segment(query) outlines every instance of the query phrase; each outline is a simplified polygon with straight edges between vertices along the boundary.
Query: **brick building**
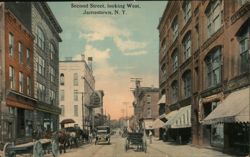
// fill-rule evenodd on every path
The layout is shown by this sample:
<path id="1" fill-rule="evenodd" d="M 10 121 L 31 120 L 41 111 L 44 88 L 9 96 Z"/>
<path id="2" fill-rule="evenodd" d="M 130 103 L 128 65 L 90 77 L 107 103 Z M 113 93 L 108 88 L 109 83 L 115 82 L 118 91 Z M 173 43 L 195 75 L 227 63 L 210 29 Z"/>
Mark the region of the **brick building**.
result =
<path id="1" fill-rule="evenodd" d="M 160 43 L 159 56 L 159 73 L 160 95 L 166 97 L 166 104 L 160 106 L 160 113 L 164 112 L 169 113 L 187 106 L 191 105 L 191 117 L 189 117 L 192 124 L 191 131 L 191 140 L 194 145 L 211 146 L 224 150 L 231 150 L 236 147 L 241 149 L 244 148 L 249 141 L 249 135 L 247 134 L 249 122 L 249 113 L 242 113 L 242 110 L 249 108 L 249 98 L 247 95 L 250 83 L 249 66 L 249 42 L 250 2 L 247 0 L 227 1 L 221 0 L 215 0 L 207 1 L 169 1 L 158 26 Z M 238 95 L 244 95 L 241 105 L 226 103 L 230 100 L 234 101 L 239 99 Z M 237 113 L 231 110 L 236 107 L 243 109 Z M 232 111 L 230 115 L 223 115 L 227 111 Z M 184 122 L 180 119 L 180 124 Z"/>
<path id="2" fill-rule="evenodd" d="M 158 88 L 150 87 L 141 87 L 139 81 L 136 81 L 136 87 L 134 91 L 133 92 L 135 101 L 133 102 L 134 112 L 134 118 L 137 124 L 138 124 L 139 120 L 142 119 L 144 120 L 145 124 L 146 133 L 148 133 L 149 130 L 152 130 L 158 137 L 158 130 L 155 130 L 155 132 L 153 126 L 153 121 L 159 116 L 158 111 L 159 110 L 157 102 L 158 102 L 159 96 L 159 90 Z"/>
<path id="3" fill-rule="evenodd" d="M 4 120 L 3 125 L 7 128 L 4 128 L 3 137 L 4 137 L 3 141 L 17 139 L 21 138 L 23 140 L 24 137 L 31 138 L 31 134 L 33 126 L 33 116 L 34 106 L 36 102 L 34 98 L 34 89 L 33 56 L 33 43 L 34 37 L 32 34 L 18 19 L 10 10 L 6 9 L 5 12 L 5 76 L 5 93 L 6 91 L 5 99 L 6 107 L 1 111 L 6 113 L 9 112 L 10 116 Z"/>

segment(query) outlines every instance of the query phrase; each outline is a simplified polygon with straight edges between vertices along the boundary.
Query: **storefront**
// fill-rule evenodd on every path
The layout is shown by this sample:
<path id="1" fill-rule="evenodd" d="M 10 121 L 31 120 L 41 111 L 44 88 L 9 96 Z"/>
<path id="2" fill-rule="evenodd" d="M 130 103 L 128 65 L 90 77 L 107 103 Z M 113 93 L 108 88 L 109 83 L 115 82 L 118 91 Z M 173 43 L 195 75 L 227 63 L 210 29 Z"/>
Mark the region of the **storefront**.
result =
<path id="1" fill-rule="evenodd" d="M 175 141 L 180 144 L 184 144 L 190 142 L 191 138 L 191 105 L 189 105 L 184 107 L 183 107 L 178 110 L 174 111 L 176 112 L 173 111 L 172 115 L 166 123 L 166 129 L 168 136 L 169 137 Z"/>
<path id="2" fill-rule="evenodd" d="M 223 148 L 226 151 L 232 150 L 237 153 L 238 152 L 245 153 L 247 154 L 249 146 L 249 101 L 250 103 L 249 96 L 250 98 L 249 88 L 245 88 L 231 93 L 204 119 L 202 123 L 205 127 L 210 128 L 210 132 L 211 136 L 210 142 L 211 146 Z"/>

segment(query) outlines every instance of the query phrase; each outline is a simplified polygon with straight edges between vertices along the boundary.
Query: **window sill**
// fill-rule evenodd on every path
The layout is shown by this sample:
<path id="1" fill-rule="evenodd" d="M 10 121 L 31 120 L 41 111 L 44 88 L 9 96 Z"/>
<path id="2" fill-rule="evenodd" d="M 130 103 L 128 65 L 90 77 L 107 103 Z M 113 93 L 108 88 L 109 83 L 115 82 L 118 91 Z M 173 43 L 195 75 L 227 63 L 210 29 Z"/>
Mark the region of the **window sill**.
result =
<path id="1" fill-rule="evenodd" d="M 184 69 L 191 61 L 191 56 L 183 62 L 180 66 L 180 69 Z"/>
<path id="2" fill-rule="evenodd" d="M 220 28 L 207 39 L 202 45 L 202 51 L 208 47 L 210 45 L 224 32 L 224 27 L 222 24 L 221 28 Z"/>

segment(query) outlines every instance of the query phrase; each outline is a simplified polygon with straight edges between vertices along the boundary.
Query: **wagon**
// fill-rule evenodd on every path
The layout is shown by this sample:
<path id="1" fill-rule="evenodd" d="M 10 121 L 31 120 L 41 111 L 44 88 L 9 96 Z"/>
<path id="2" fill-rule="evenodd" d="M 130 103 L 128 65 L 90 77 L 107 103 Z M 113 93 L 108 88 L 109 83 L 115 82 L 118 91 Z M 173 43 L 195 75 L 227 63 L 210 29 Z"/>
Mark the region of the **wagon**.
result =
<path id="1" fill-rule="evenodd" d="M 143 151 L 146 153 L 147 149 L 146 139 L 144 135 L 142 134 L 144 133 L 131 132 L 133 133 L 129 133 L 128 132 L 127 137 L 125 141 L 125 151 L 127 151 L 130 147 L 130 146 L 134 145 L 138 147 L 136 148 Z"/>

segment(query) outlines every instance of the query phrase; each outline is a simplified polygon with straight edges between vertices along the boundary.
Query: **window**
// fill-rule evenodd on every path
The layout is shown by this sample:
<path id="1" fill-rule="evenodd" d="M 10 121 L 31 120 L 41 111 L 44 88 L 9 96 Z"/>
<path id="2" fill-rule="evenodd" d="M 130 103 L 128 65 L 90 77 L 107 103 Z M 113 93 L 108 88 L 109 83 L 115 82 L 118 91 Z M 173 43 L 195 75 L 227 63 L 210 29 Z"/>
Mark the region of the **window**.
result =
<path id="1" fill-rule="evenodd" d="M 55 91 L 51 90 L 49 90 L 49 95 L 50 99 L 49 99 L 51 104 L 55 104 L 56 96 L 55 95 Z"/>
<path id="2" fill-rule="evenodd" d="M 9 33 L 9 54 L 12 58 L 14 54 L 14 38 L 13 34 Z"/>
<path id="3" fill-rule="evenodd" d="M 148 94 L 146 100 L 148 105 L 149 104 L 151 103 L 151 96 L 149 95 Z"/>
<path id="4" fill-rule="evenodd" d="M 43 50 L 44 50 L 45 40 L 44 34 L 42 30 L 38 27 L 37 26 L 36 39 L 36 43 L 38 46 L 39 47 Z"/>
<path id="5" fill-rule="evenodd" d="M 74 90 L 74 101 L 78 101 L 78 90 Z"/>
<path id="6" fill-rule="evenodd" d="M 206 64 L 206 66 L 207 74 L 206 72 L 207 87 L 211 87 L 216 85 L 220 83 L 221 81 L 221 48 L 216 48 L 206 56 L 205 60 Z"/>
<path id="7" fill-rule="evenodd" d="M 37 65 L 38 69 L 38 73 L 42 75 L 43 76 L 45 76 L 45 63 L 44 59 L 40 56 L 38 56 L 38 60 Z"/>
<path id="8" fill-rule="evenodd" d="M 78 114 L 78 105 L 74 105 L 74 116 L 76 116 L 77 118 Z"/>
<path id="9" fill-rule="evenodd" d="M 28 66 L 31 66 L 31 62 L 30 51 L 28 48 L 26 51 L 26 61 Z"/>
<path id="10" fill-rule="evenodd" d="M 184 20 L 186 24 L 191 17 L 191 2 L 189 1 L 184 1 L 183 4 Z"/>
<path id="11" fill-rule="evenodd" d="M 51 65 L 49 69 L 50 76 L 50 80 L 51 82 L 55 82 L 55 70 Z"/>
<path id="12" fill-rule="evenodd" d="M 222 23 L 222 11 L 223 9 L 221 0 L 213 0 L 215 1 L 211 1 L 211 2 L 206 10 L 207 20 L 207 26 L 208 34 L 208 38 L 213 34 L 221 27 Z"/>
<path id="13" fill-rule="evenodd" d="M 60 84 L 63 85 L 64 85 L 64 74 L 62 72 L 60 75 Z"/>
<path id="14" fill-rule="evenodd" d="M 183 44 L 184 54 L 184 60 L 186 60 L 191 57 L 191 32 L 189 32 L 184 38 Z"/>
<path id="15" fill-rule="evenodd" d="M 19 72 L 19 92 L 22 93 L 23 93 L 24 85 L 24 77 L 22 72 Z"/>
<path id="16" fill-rule="evenodd" d="M 161 44 L 162 52 L 164 55 L 166 53 L 167 47 L 166 38 L 164 38 Z"/>
<path id="17" fill-rule="evenodd" d="M 32 81 L 30 77 L 28 75 L 27 77 L 27 81 L 26 79 L 27 83 L 26 81 L 27 85 L 27 95 L 31 95 L 31 91 L 32 87 L 31 88 Z"/>
<path id="18" fill-rule="evenodd" d="M 250 26 L 246 26 L 241 33 L 238 38 L 239 43 L 240 47 L 240 73 L 248 72 L 249 70 L 249 52 L 248 54 L 249 49 L 248 45 L 250 28 L 248 27 Z"/>
<path id="19" fill-rule="evenodd" d="M 172 64 L 173 72 L 175 72 L 178 68 L 178 53 L 177 49 L 175 49 L 172 55 Z"/>
<path id="20" fill-rule="evenodd" d="M 53 44 L 51 43 L 49 43 L 49 47 L 50 57 L 51 60 L 54 60 L 55 54 L 56 50 L 55 52 L 55 48 Z"/>
<path id="21" fill-rule="evenodd" d="M 171 97 L 172 103 L 176 102 L 178 98 L 178 83 L 176 80 L 172 82 L 171 86 L 172 90 L 172 93 Z"/>
<path id="22" fill-rule="evenodd" d="M 239 3 L 241 6 L 248 2 L 250 0 L 239 0 Z"/>
<path id="23" fill-rule="evenodd" d="M 191 96 L 191 86 L 192 88 L 191 83 L 191 73 L 189 70 L 187 73 L 186 71 L 183 75 L 184 90 L 184 96 L 187 97 Z"/>
<path id="24" fill-rule="evenodd" d="M 78 73 L 74 73 L 74 77 L 73 75 L 74 79 L 73 81 L 75 82 L 73 82 L 74 86 L 78 86 Z"/>
<path id="25" fill-rule="evenodd" d="M 165 77 L 167 72 L 166 71 L 166 64 L 164 63 L 161 67 L 162 78 L 163 77 Z M 163 80 L 164 80 L 164 79 L 163 78 Z"/>
<path id="26" fill-rule="evenodd" d="M 45 86 L 39 83 L 37 83 L 37 92 L 38 100 L 41 101 L 45 101 L 46 92 L 45 87 Z"/>
<path id="27" fill-rule="evenodd" d="M 64 116 L 65 114 L 65 109 L 64 105 L 61 105 L 61 116 Z"/>
<path id="28" fill-rule="evenodd" d="M 60 93 L 60 100 L 63 101 L 64 101 L 64 93 L 65 95 L 64 90 L 61 90 Z"/>
<path id="29" fill-rule="evenodd" d="M 176 37 L 177 39 L 178 33 L 178 18 L 176 15 L 175 19 L 174 19 L 171 27 L 172 29 L 173 41 L 175 41 Z"/>
<path id="30" fill-rule="evenodd" d="M 23 63 L 23 47 L 22 43 L 19 42 L 18 45 L 19 59 L 19 63 Z"/>
<path id="31" fill-rule="evenodd" d="M 10 83 L 10 87 L 11 89 L 15 89 L 15 71 L 13 67 L 11 66 L 9 66 L 9 75 Z"/>

